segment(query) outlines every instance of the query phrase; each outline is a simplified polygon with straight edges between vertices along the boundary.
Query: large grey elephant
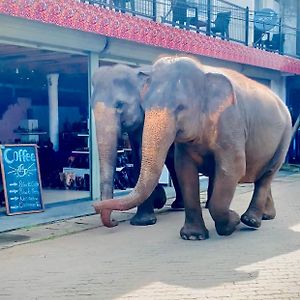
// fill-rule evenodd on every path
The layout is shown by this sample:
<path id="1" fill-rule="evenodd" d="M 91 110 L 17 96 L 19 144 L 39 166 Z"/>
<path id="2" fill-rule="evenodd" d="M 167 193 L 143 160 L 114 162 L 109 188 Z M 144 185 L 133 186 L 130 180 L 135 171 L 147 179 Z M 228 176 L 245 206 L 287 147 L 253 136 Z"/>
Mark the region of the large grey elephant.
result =
<path id="1" fill-rule="evenodd" d="M 117 149 L 117 141 L 122 131 L 127 131 L 132 149 L 133 162 L 134 166 L 133 179 L 136 183 L 139 175 L 141 159 L 142 134 L 144 119 L 144 112 L 141 106 L 142 99 L 141 93 L 145 83 L 144 77 L 139 76 L 141 70 L 118 64 L 114 66 L 104 66 L 97 69 L 93 76 L 92 82 L 93 86 L 92 105 L 95 118 L 96 130 L 98 147 L 100 162 L 100 176 L 101 180 L 100 191 L 102 200 L 112 198 L 113 194 L 113 179 L 116 165 Z M 166 203 L 166 197 L 164 189 L 161 185 L 156 185 L 154 192 L 149 194 L 149 199 L 139 206 L 136 214 L 131 220 L 131 225 L 150 225 L 155 223 L 157 219 L 154 213 L 154 208 L 160 208 Z M 183 202 L 176 175 L 174 165 L 174 146 L 171 147 L 166 158 L 166 165 L 170 173 L 176 193 L 176 200 L 171 204 L 172 208 L 183 208 Z"/>
<path id="2" fill-rule="evenodd" d="M 153 190 L 160 175 L 169 145 L 175 142 L 175 166 L 183 197 L 185 209 L 185 222 L 180 234 L 183 239 L 208 239 L 208 232 L 205 226 L 199 201 L 199 190 L 198 171 L 204 167 L 214 178 L 211 197 L 209 205 L 209 211 L 214 221 L 217 232 L 221 235 L 230 235 L 236 228 L 240 221 L 239 215 L 229 208 L 238 182 L 254 183 L 254 192 L 248 208 L 241 217 L 241 221 L 248 226 L 256 228 L 261 227 L 261 219 L 273 219 L 276 213 L 271 192 L 271 181 L 284 160 L 290 142 L 291 128 L 291 118 L 285 104 L 268 88 L 232 70 L 208 67 L 191 58 L 183 57 L 164 57 L 155 62 L 151 76 L 151 82 L 144 97 L 143 107 L 145 111 L 145 119 L 143 137 L 141 172 L 136 186 L 130 194 L 117 201 L 106 200 L 98 204 L 96 208 L 100 213 L 104 224 L 109 227 L 117 225 L 109 219 L 112 210 L 126 210 L 140 204 Z"/>

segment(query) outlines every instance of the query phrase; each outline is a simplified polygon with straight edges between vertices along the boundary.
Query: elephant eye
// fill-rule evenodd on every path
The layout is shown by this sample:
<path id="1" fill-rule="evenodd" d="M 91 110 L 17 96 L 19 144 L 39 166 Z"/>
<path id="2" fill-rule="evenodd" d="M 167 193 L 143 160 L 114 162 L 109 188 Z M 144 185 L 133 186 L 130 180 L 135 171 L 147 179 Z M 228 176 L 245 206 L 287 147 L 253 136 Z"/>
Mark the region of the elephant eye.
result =
<path id="1" fill-rule="evenodd" d="M 124 106 L 124 102 L 122 101 L 117 101 L 115 105 L 115 107 L 118 113 L 121 113 Z"/>
<path id="2" fill-rule="evenodd" d="M 175 113 L 178 113 L 187 108 L 183 105 L 181 103 L 176 109 Z"/>

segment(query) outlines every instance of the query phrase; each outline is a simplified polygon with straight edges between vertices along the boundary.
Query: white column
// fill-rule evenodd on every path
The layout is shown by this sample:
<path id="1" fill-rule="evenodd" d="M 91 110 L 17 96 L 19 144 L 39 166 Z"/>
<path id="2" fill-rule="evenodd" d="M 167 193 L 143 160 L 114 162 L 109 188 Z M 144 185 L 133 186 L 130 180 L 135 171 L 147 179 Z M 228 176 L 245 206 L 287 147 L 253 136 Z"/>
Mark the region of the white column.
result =
<path id="1" fill-rule="evenodd" d="M 285 104 L 286 102 L 286 77 L 284 76 L 278 76 L 278 77 L 271 80 L 271 87 L 272 91 L 276 93 L 282 100 Z"/>
<path id="2" fill-rule="evenodd" d="M 54 74 L 47 74 L 48 90 L 49 114 L 49 135 L 50 139 L 53 144 L 53 147 L 56 152 L 59 148 L 59 127 L 58 106 L 58 82 L 59 74 L 54 73 Z"/>
<path id="3" fill-rule="evenodd" d="M 281 1 L 281 7 L 282 21 L 283 25 L 286 25 L 283 27 L 284 41 L 284 53 L 290 55 L 296 55 L 296 50 L 297 34 L 295 28 L 297 28 L 297 18 L 299 18 L 298 13 L 297 1 L 295 0 L 284 0 L 286 1 Z"/>

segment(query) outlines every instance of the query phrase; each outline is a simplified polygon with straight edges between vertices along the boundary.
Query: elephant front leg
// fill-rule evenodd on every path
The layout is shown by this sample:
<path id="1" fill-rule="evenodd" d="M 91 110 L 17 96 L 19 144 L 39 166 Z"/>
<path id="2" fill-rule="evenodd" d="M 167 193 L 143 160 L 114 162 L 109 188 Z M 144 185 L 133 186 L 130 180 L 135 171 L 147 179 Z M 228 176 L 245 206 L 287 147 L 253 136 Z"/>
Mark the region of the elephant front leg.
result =
<path id="1" fill-rule="evenodd" d="M 185 222 L 180 232 L 181 238 L 188 240 L 203 240 L 209 238 L 208 230 L 206 229 L 202 214 L 200 203 L 199 190 L 199 182 L 198 169 L 196 164 L 186 152 L 184 145 L 177 145 L 175 152 L 175 164 L 176 172 L 184 203 L 185 211 Z"/>
<path id="2" fill-rule="evenodd" d="M 216 171 L 214 180 L 214 184 L 212 194 L 209 204 L 209 211 L 215 223 L 216 230 L 219 235 L 230 235 L 235 231 L 236 227 L 240 222 L 240 218 L 238 214 L 234 211 L 229 209 L 239 178 L 241 178 L 245 171 L 245 161 L 242 156 L 231 157 L 228 155 L 222 155 L 226 160 L 223 161 L 221 158 L 216 162 Z"/>

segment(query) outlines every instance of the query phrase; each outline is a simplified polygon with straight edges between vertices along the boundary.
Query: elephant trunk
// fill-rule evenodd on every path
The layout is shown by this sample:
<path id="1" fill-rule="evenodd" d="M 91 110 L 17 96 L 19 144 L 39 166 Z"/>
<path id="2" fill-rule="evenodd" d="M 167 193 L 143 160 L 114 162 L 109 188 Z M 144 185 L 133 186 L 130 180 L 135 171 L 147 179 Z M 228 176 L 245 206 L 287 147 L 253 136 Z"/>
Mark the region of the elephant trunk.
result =
<path id="1" fill-rule="evenodd" d="M 100 164 L 100 187 L 101 199 L 109 199 L 113 198 L 113 181 L 116 164 L 117 150 L 117 145 L 118 137 L 120 130 L 119 120 L 115 109 L 105 106 L 105 104 L 101 102 L 97 102 L 93 108 L 94 112 L 96 129 L 97 142 Z"/>
<path id="2" fill-rule="evenodd" d="M 110 220 L 110 215 L 113 209 L 122 211 L 130 209 L 139 205 L 150 196 L 158 182 L 169 149 L 175 138 L 175 121 L 169 110 L 165 109 L 152 109 L 145 112 L 145 118 L 143 134 L 142 151 L 142 158 L 140 175 L 137 184 L 130 194 L 119 199 L 101 201 L 94 205 L 96 212 L 100 213 L 103 224 L 108 227 L 112 227 L 117 225 L 117 223 Z"/>

